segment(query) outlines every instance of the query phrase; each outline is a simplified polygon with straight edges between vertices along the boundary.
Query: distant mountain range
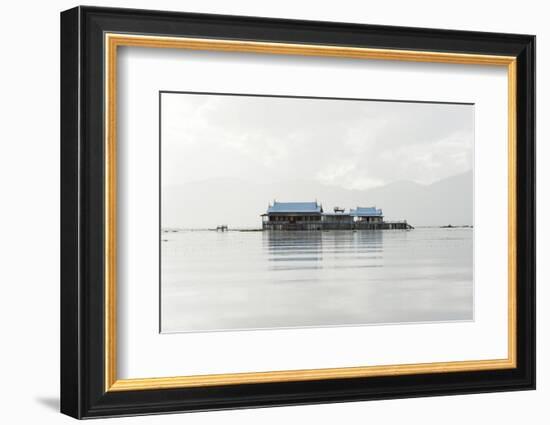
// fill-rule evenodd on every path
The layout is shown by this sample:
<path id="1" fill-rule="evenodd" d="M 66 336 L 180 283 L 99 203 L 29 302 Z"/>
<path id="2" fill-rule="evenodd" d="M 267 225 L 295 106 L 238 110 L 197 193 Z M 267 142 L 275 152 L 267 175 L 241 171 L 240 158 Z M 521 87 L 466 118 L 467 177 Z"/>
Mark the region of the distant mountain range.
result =
<path id="1" fill-rule="evenodd" d="M 279 201 L 311 201 L 316 200 L 322 204 L 325 211 L 331 211 L 335 205 L 347 209 L 359 206 L 375 206 L 382 209 L 387 220 L 406 220 L 414 226 L 473 225 L 473 172 L 468 172 L 447 178 L 428 185 L 424 185 L 408 181 L 397 181 L 383 186 L 365 190 L 349 190 L 305 180 L 262 184 L 236 179 L 216 179 L 162 187 L 162 228 L 212 228 L 219 224 L 226 224 L 230 227 L 260 227 L 261 223 L 260 215 L 266 211 L 268 204 L 275 199 Z"/>

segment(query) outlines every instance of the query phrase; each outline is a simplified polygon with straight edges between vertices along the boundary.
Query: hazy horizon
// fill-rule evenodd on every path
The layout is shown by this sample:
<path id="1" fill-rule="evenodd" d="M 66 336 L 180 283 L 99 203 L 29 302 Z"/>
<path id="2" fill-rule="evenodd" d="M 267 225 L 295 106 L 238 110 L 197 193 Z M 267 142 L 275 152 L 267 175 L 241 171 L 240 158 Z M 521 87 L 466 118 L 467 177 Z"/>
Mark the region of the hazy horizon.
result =
<path id="1" fill-rule="evenodd" d="M 191 182 L 181 185 L 167 185 L 163 187 L 162 228 L 201 229 L 212 228 L 219 224 L 226 224 L 234 228 L 257 228 L 261 226 L 260 216 L 274 200 L 281 202 L 318 201 L 323 207 L 325 212 L 331 212 L 335 206 L 348 210 L 360 206 L 375 206 L 382 209 L 386 220 L 406 220 L 414 226 L 473 225 L 473 198 L 469 198 L 467 185 L 473 182 L 471 171 L 446 178 L 428 185 L 405 181 L 398 181 L 363 191 L 335 188 L 310 181 L 291 181 L 260 184 L 238 179 L 215 178 Z M 456 194 L 450 202 L 440 205 L 441 194 L 452 192 Z M 407 206 L 408 198 L 415 198 L 417 202 L 414 206 Z M 270 198 L 267 193 L 273 194 Z"/>

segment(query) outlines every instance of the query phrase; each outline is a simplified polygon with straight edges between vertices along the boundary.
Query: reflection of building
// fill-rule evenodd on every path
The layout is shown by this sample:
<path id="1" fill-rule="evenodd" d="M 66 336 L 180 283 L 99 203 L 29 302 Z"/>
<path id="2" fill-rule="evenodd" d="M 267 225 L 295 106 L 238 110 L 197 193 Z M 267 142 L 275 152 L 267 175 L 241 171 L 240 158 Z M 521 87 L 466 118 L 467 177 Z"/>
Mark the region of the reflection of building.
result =
<path id="1" fill-rule="evenodd" d="M 335 207 L 333 212 L 324 212 L 321 205 L 316 202 L 275 202 L 268 206 L 266 213 L 262 214 L 262 229 L 267 230 L 367 230 L 410 229 L 414 228 L 405 221 L 393 222 L 384 222 L 382 210 L 375 207 L 357 207 L 346 213 L 344 208 Z"/>

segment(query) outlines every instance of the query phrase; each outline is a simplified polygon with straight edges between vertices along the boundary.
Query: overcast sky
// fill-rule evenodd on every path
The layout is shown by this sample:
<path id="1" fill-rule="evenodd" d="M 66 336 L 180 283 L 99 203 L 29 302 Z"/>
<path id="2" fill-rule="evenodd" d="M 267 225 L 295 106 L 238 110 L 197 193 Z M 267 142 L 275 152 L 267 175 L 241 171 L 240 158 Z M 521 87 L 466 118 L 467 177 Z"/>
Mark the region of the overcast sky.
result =
<path id="1" fill-rule="evenodd" d="M 363 190 L 400 180 L 427 184 L 473 169 L 474 106 L 396 102 L 334 100 L 163 93 L 162 98 L 162 186 L 220 178 L 236 178 L 261 183 L 295 180 L 310 180 L 337 187 Z"/>

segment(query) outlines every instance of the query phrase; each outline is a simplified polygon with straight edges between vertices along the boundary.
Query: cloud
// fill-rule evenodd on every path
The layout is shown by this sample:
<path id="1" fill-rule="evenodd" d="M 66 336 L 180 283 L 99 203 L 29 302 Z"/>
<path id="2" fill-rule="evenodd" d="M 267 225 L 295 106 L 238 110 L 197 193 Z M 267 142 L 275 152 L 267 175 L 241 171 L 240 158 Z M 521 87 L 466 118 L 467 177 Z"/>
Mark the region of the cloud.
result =
<path id="1" fill-rule="evenodd" d="M 472 169 L 474 133 L 473 125 L 474 109 L 473 105 L 457 105 L 391 102 L 334 100 L 183 94 L 162 94 L 162 132 L 163 184 L 178 184 L 220 177 L 245 179 L 259 183 L 305 179 L 348 189 L 364 189 L 398 180 L 405 180 L 428 183 Z"/>

